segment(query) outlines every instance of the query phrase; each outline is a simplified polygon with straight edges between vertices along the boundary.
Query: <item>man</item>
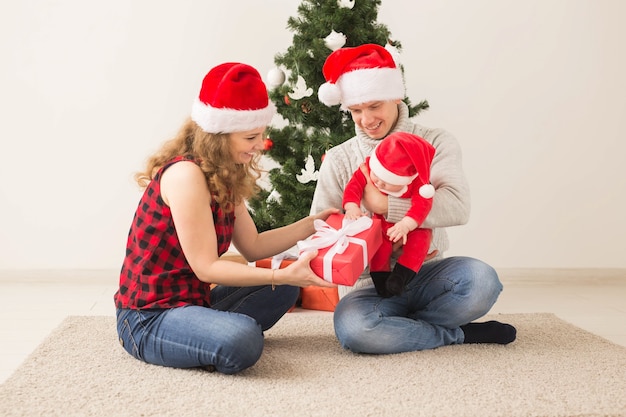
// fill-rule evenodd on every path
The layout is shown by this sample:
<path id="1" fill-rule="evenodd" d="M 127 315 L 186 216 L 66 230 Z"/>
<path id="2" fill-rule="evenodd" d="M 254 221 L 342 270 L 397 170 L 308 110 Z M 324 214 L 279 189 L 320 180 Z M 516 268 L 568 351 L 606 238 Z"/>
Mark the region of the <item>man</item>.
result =
<path id="1" fill-rule="evenodd" d="M 445 227 L 461 225 L 468 221 L 470 208 L 469 187 L 462 168 L 461 150 L 457 141 L 451 134 L 441 129 L 432 129 L 415 124 L 408 116 L 408 108 L 404 102 L 405 91 L 402 73 L 387 50 L 379 45 L 367 44 L 356 47 L 337 49 L 327 59 L 322 69 L 327 82 L 318 90 L 318 100 L 329 106 L 340 104 L 342 110 L 349 111 L 355 124 L 356 136 L 328 150 L 322 163 L 310 213 L 317 213 L 329 207 L 341 207 L 344 188 L 354 172 L 372 152 L 379 141 L 393 132 L 407 132 L 421 137 L 434 146 L 436 151 L 431 168 L 430 180 L 435 189 L 432 208 L 421 227 L 433 230 L 431 247 L 425 263 L 409 282 L 401 295 L 384 298 L 377 293 L 367 271 L 353 287 L 340 287 L 340 300 L 334 314 L 335 333 L 343 347 L 354 352 L 377 354 L 392 353 L 430 349 L 445 345 L 464 343 L 492 343 L 507 344 L 515 340 L 516 330 L 513 326 L 495 321 L 471 323 L 486 314 L 496 301 L 502 287 L 495 270 L 482 261 L 467 257 L 443 257 L 449 245 Z M 401 220 L 410 206 L 411 200 L 381 194 L 372 184 L 367 184 L 363 204 L 369 211 L 383 215 L 392 223 Z"/>

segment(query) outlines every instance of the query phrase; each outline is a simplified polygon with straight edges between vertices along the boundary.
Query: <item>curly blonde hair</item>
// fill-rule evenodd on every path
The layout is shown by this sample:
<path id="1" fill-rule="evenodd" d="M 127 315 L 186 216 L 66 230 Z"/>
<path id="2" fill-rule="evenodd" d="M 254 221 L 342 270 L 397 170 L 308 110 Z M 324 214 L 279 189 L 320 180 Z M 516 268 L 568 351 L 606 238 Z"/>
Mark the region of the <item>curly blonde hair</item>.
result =
<path id="1" fill-rule="evenodd" d="M 221 133 L 217 134 L 204 132 L 196 123 L 188 118 L 174 138 L 164 143 L 160 149 L 148 158 L 145 169 L 133 175 L 140 187 L 145 188 L 154 177 L 160 168 L 172 159 L 178 156 L 187 156 L 193 159 L 200 167 L 204 174 L 213 199 L 219 204 L 225 212 L 232 212 L 236 205 L 253 196 L 260 190 L 257 181 L 261 176 L 261 170 L 259 164 L 260 155 L 256 155 L 249 164 L 239 164 L 234 161 L 229 150 L 229 134 Z"/>

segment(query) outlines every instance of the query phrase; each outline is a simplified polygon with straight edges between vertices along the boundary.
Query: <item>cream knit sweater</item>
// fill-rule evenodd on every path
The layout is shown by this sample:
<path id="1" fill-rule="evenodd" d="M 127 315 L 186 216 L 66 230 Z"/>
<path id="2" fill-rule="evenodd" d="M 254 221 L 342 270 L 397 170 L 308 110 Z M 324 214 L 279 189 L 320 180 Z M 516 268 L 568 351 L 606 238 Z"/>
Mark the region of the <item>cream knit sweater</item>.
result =
<path id="1" fill-rule="evenodd" d="M 404 102 L 399 104 L 399 118 L 393 131 L 402 131 L 415 134 L 425 139 L 435 147 L 436 151 L 431 168 L 430 180 L 436 191 L 431 210 L 422 227 L 433 229 L 433 239 L 430 250 L 439 250 L 437 258 L 442 257 L 444 252 L 449 248 L 449 243 L 445 227 L 461 225 L 468 222 L 470 210 L 470 196 L 468 183 L 462 168 L 462 154 L 461 149 L 455 137 L 443 129 L 432 129 L 415 124 L 408 116 L 408 108 Z M 357 127 L 356 136 L 328 150 L 321 165 L 311 208 L 311 215 L 329 207 L 341 208 L 343 191 L 352 174 L 372 151 L 378 142 L 367 135 Z M 403 217 L 410 205 L 410 199 L 401 199 L 390 196 L 387 219 L 395 223 Z M 340 286 L 339 292 L 340 298 L 351 290 L 372 284 L 367 269 L 353 287 Z"/>

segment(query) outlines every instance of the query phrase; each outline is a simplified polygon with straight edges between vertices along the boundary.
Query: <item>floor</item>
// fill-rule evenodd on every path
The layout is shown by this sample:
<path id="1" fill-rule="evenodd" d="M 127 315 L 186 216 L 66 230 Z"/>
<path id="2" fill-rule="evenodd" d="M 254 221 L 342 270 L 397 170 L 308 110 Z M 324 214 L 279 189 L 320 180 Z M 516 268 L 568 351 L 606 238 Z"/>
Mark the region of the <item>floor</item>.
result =
<path id="1" fill-rule="evenodd" d="M 3 300 L 0 310 L 0 383 L 4 382 L 18 367 L 21 363 L 66 316 L 73 315 L 114 315 L 112 296 L 117 286 L 117 273 L 113 271 L 0 271 L 0 290 Z M 571 323 L 620 345 L 626 346 L 626 269 L 598 269 L 584 270 L 508 269 L 498 271 L 505 288 L 491 313 L 517 313 L 550 312 Z"/>

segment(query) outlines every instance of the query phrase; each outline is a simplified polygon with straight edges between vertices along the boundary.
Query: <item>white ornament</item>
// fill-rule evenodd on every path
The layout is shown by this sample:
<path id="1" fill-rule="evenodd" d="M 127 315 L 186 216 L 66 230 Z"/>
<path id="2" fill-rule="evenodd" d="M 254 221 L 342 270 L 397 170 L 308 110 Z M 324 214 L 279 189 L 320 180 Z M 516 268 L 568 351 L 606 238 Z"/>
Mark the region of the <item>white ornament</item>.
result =
<path id="1" fill-rule="evenodd" d="M 289 97 L 295 100 L 299 100 L 305 97 L 310 97 L 313 93 L 312 88 L 307 88 L 306 82 L 303 77 L 299 75 L 295 86 L 292 92 L 288 93 Z"/>
<path id="2" fill-rule="evenodd" d="M 339 49 L 345 45 L 346 41 L 346 36 L 342 33 L 338 33 L 332 30 L 330 34 L 324 39 L 325 46 L 333 51 Z"/>
<path id="3" fill-rule="evenodd" d="M 270 89 L 276 88 L 283 84 L 286 78 L 285 74 L 279 67 L 274 67 L 268 72 L 267 77 L 267 84 Z"/>
<path id="4" fill-rule="evenodd" d="M 280 193 L 279 193 L 274 189 L 268 196 L 266 200 L 268 203 L 273 201 L 279 204 L 281 203 L 281 198 L 282 200 Z"/>
<path id="5" fill-rule="evenodd" d="M 389 43 L 385 44 L 385 48 L 391 55 L 396 65 L 398 66 L 401 64 L 400 57 L 400 53 L 398 49 Z"/>
<path id="6" fill-rule="evenodd" d="M 309 154 L 305 163 L 305 168 L 301 169 L 302 175 L 295 175 L 298 181 L 303 184 L 307 183 L 311 181 L 317 181 L 319 172 L 315 170 L 314 158 Z"/>
<path id="7" fill-rule="evenodd" d="M 354 7 L 355 1 L 356 0 L 338 0 L 337 3 L 339 7 L 343 8 L 347 8 L 351 9 Z"/>

